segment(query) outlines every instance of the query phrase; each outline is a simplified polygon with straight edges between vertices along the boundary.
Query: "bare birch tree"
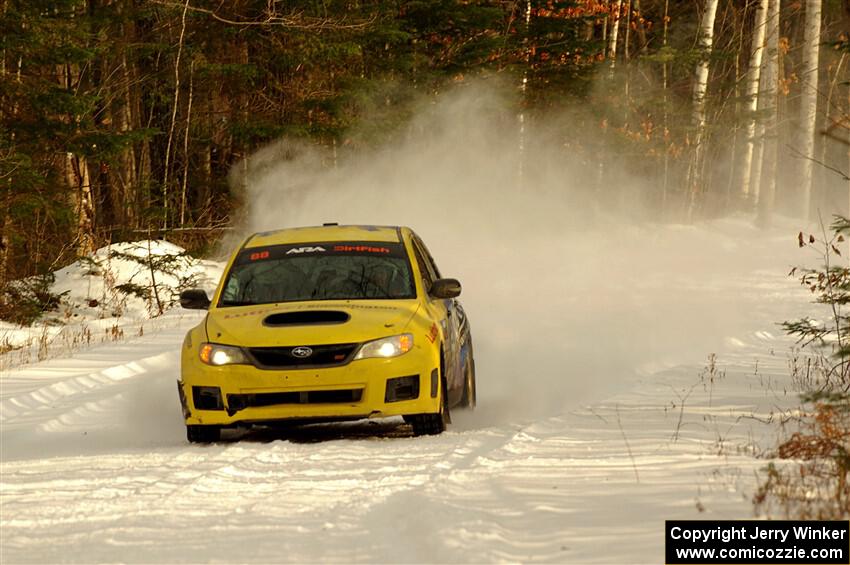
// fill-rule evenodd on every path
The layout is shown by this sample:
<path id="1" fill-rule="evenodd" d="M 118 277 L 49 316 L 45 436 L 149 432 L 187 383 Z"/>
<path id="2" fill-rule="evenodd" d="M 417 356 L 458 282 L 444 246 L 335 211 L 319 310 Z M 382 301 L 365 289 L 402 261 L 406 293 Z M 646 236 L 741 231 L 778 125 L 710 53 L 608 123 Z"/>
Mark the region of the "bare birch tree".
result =
<path id="1" fill-rule="evenodd" d="M 750 183 L 755 141 L 756 118 L 761 70 L 768 10 L 768 0 L 757 0 L 751 44 L 751 53 L 746 78 L 745 101 L 744 107 L 746 142 L 741 157 L 741 164 L 738 170 L 739 181 L 738 185 L 741 195 L 745 198 L 749 198 L 751 188 Z"/>
<path id="2" fill-rule="evenodd" d="M 692 218 L 696 203 L 696 197 L 702 183 L 702 173 L 705 150 L 704 146 L 706 121 L 705 101 L 710 71 L 710 58 L 713 44 L 714 26 L 718 4 L 718 0 L 706 0 L 699 30 L 698 45 L 701 57 L 695 69 L 693 96 L 693 106 L 692 119 L 695 131 L 693 140 L 694 150 L 691 162 L 688 219 Z"/>
<path id="3" fill-rule="evenodd" d="M 615 0 L 611 3 L 612 7 L 610 16 L 611 18 L 611 30 L 608 39 L 608 53 L 609 63 L 612 68 L 615 66 L 616 62 L 618 35 L 619 24 L 622 2 L 622 0 Z"/>
<path id="4" fill-rule="evenodd" d="M 524 52 L 525 63 L 520 88 L 524 104 L 527 93 L 528 85 L 528 75 L 531 62 L 531 47 L 529 44 L 528 35 L 530 31 L 532 12 L 532 5 L 531 0 L 526 0 L 525 5 L 524 18 L 524 22 L 526 37 L 525 54 Z M 518 187 L 522 189 L 524 185 L 525 167 L 526 147 L 526 116 L 525 111 L 523 108 L 518 115 L 519 127 L 517 180 Z"/>
<path id="5" fill-rule="evenodd" d="M 796 151 L 800 153 L 798 176 L 801 202 L 800 215 L 805 220 L 809 220 L 811 212 L 814 147 L 817 116 L 819 59 L 819 52 L 821 25 L 821 0 L 806 0 L 806 5 L 802 68 L 799 74 L 801 87 L 801 98 L 799 122 L 799 138 Z"/>
<path id="6" fill-rule="evenodd" d="M 10 205 L 13 183 L 13 177 L 9 173 L 4 183 L 3 193 L 2 211 L 0 211 L 0 286 L 5 285 L 7 280 L 9 253 L 9 249 L 11 246 L 11 238 L 10 234 L 11 228 L 11 221 L 8 210 Z M 0 81 L 5 80 L 7 72 L 7 64 L 6 64 L 7 52 L 5 46 L 0 53 Z M 7 9 L 7 1 L 3 0 L 0 4 L 0 13 L 5 17 Z M 18 80 L 20 80 L 20 62 L 18 68 Z M 12 141 L 14 141 L 14 134 L 11 135 Z"/>
<path id="7" fill-rule="evenodd" d="M 180 63 L 184 42 L 186 27 L 186 17 L 190 0 L 186 0 L 183 9 L 181 20 L 181 25 L 174 67 L 175 84 L 174 91 L 174 97 L 168 139 L 165 154 L 163 180 L 163 228 L 168 228 L 169 204 L 169 178 L 171 154 L 179 104 L 180 82 Z"/>
<path id="8" fill-rule="evenodd" d="M 765 76 L 763 81 L 764 87 L 762 95 L 765 117 L 761 159 L 759 171 L 756 179 L 758 216 L 757 220 L 759 224 L 765 226 L 769 224 L 773 210 L 776 191 L 776 174 L 778 145 L 777 141 L 778 113 L 778 83 L 780 79 L 780 52 L 779 47 L 781 0 L 770 0 L 767 19 Z"/>
<path id="9" fill-rule="evenodd" d="M 750 188 L 750 200 L 757 205 L 760 195 L 762 168 L 764 156 L 765 134 L 765 124 L 764 111 L 768 104 L 766 97 L 766 91 L 768 87 L 768 73 L 767 68 L 768 64 L 767 57 L 763 55 L 759 81 L 759 89 L 757 99 L 757 108 L 760 113 L 759 117 L 756 121 L 753 139 L 754 143 L 750 180 L 749 184 Z M 765 45 L 765 53 L 767 49 L 767 39 Z"/>
<path id="10" fill-rule="evenodd" d="M 194 71 L 195 61 L 193 60 L 190 65 L 190 72 L 188 98 L 184 136 L 183 159 L 183 169 L 180 204 L 180 228 L 184 227 L 187 210 L 187 194 L 189 171 L 190 151 L 189 147 L 194 83 Z"/>

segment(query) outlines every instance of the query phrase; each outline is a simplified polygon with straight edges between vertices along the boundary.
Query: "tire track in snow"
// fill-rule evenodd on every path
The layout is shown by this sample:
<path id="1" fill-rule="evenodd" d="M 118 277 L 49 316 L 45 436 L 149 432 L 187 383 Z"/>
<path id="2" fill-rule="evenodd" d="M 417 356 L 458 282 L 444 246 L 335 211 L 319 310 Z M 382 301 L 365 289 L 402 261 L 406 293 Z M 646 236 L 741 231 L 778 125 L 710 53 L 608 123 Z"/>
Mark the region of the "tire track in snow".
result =
<path id="1" fill-rule="evenodd" d="M 67 560 L 63 548 L 74 547 L 77 560 L 110 561 L 118 554 L 131 561 L 192 561 L 221 560 L 369 562 L 380 561 L 498 561 L 599 562 L 628 560 L 628 555 L 656 555 L 660 517 L 694 517 L 693 501 L 666 495 L 671 488 L 690 494 L 700 482 L 721 491 L 720 502 L 734 500 L 734 516 L 739 515 L 742 500 L 728 488 L 762 462 L 743 457 L 726 457 L 742 469 L 741 476 L 712 478 L 710 472 L 719 462 L 712 452 L 711 425 L 686 441 L 658 443 L 675 428 L 678 416 L 656 401 L 670 394 L 664 379 L 654 374 L 640 389 L 576 413 L 520 425 L 456 432 L 421 438 L 362 436 L 366 429 L 397 435 L 391 424 L 352 424 L 349 438 L 310 443 L 310 433 L 299 430 L 290 442 L 285 435 L 256 434 L 210 446 L 161 447 L 149 452 L 4 463 L 0 483 L 4 558 L 14 562 Z M 707 392 L 694 395 L 685 420 L 705 423 Z M 635 461 L 626 454 L 617 416 L 621 417 Z M 327 428 L 319 428 L 314 437 L 328 437 Z M 635 479 L 633 464 L 639 468 L 640 484 Z M 617 516 L 609 511 L 622 504 Z"/>
<path id="2" fill-rule="evenodd" d="M 154 330 L 141 337 L 136 337 L 120 342 L 98 344 L 67 359 L 51 359 L 0 373 L 0 421 L 4 432 L 36 428 L 58 432 L 74 413 L 81 410 L 108 411 L 110 400 L 123 400 L 121 394 L 146 377 L 163 378 L 164 372 L 176 378 L 179 365 L 179 349 L 186 329 L 199 321 L 200 317 L 173 312 L 152 321 Z"/>
<path id="3" fill-rule="evenodd" d="M 443 543 L 435 524 L 442 524 L 447 504 L 440 502 L 438 494 L 450 477 L 473 473 L 488 456 L 504 449 L 517 438 L 525 434 L 525 426 L 508 428 L 491 428 L 457 433 L 449 431 L 438 437 L 421 437 L 414 440 L 419 459 L 427 459 L 427 464 L 420 465 L 415 479 L 402 480 L 392 489 L 384 489 L 376 496 L 375 488 L 365 492 L 355 503 L 341 506 L 331 518 L 337 549 L 322 554 L 322 560 L 340 562 L 373 562 L 377 560 L 407 562 L 415 555 L 416 560 L 430 562 L 451 562 L 460 560 L 458 552 Z M 463 491 L 458 493 L 458 508 L 464 508 L 463 501 L 472 493 Z M 357 555 L 340 548 L 359 547 Z M 473 561 L 481 560 L 472 556 Z"/>
<path id="4" fill-rule="evenodd" d="M 404 561 L 411 546 L 428 561 L 456 562 L 460 553 L 471 561 L 552 562 L 620 562 L 636 555 L 662 557 L 658 537 L 665 518 L 694 518 L 703 500 L 717 518 L 739 518 L 755 485 L 755 473 L 765 463 L 751 456 L 759 445 L 771 445 L 772 430 L 746 416 L 770 410 L 776 401 L 773 391 L 764 389 L 759 382 L 783 371 L 783 361 L 770 353 L 758 372 L 753 371 L 753 351 L 729 356 L 735 363 L 716 382 L 700 381 L 700 366 L 679 367 L 664 374 L 652 374 L 631 391 L 572 413 L 530 423 L 508 433 L 504 428 L 495 430 L 504 439 L 470 452 L 460 465 L 442 464 L 426 484 L 387 497 L 362 517 L 361 538 L 374 531 L 393 531 L 393 544 L 375 541 L 371 553 L 384 559 Z M 686 403 L 681 422 L 679 410 L 658 401 L 675 397 L 669 387 L 674 383 L 681 387 L 687 373 L 699 386 Z M 468 442 L 474 442 L 489 430 L 463 434 Z M 629 540 L 626 553 L 613 553 L 624 541 Z M 672 436 L 680 422 L 684 431 L 675 441 Z M 686 494 L 671 502 L 670 489 Z M 609 510 L 620 506 L 619 512 L 613 516 Z"/>
<path id="5" fill-rule="evenodd" d="M 63 470 L 25 463 L 5 465 L 1 491 L 10 517 L 22 511 L 28 518 L 4 521 L 4 530 L 10 534 L 7 550 L 30 548 L 49 530 L 56 546 L 35 549 L 36 560 L 52 560 L 58 556 L 58 548 L 68 543 L 87 546 L 88 556 L 98 556 L 94 541 L 108 535 L 117 544 L 134 547 L 140 539 L 158 539 L 164 548 L 179 546 L 184 550 L 209 551 L 211 545 L 223 554 L 239 558 L 223 539 L 210 538 L 209 518 L 215 516 L 216 527 L 239 532 L 239 536 L 262 546 L 253 549 L 268 557 L 281 548 L 306 560 L 317 551 L 297 535 L 332 530 L 343 537 L 356 531 L 364 512 L 388 497 L 419 487 L 452 470 L 470 465 L 477 457 L 501 446 L 511 433 L 492 431 L 482 434 L 447 434 L 439 438 L 339 440 L 317 445 L 284 441 L 227 443 L 204 447 L 191 446 L 177 450 L 166 458 L 156 452 L 151 459 L 107 456 L 95 462 L 84 458 L 69 458 L 54 462 Z M 351 561 L 351 552 L 330 550 L 324 555 L 331 560 Z M 291 525 L 291 538 L 268 540 L 269 531 L 289 531 L 280 524 Z M 32 504 L 48 488 L 59 509 L 44 500 L 33 508 Z M 156 559 L 157 551 L 141 546 L 146 559 Z M 123 531 L 109 531 L 113 522 L 124 523 Z M 81 480 L 66 483 L 60 476 L 67 474 Z M 363 552 L 358 559 L 370 560 L 370 553 Z M 151 476 L 159 477 L 155 482 L 146 479 Z"/>
<path id="6" fill-rule="evenodd" d="M 126 363 L 117 364 L 103 369 L 69 378 L 61 379 L 27 392 L 11 395 L 0 400 L 0 422 L 6 430 L 42 423 L 49 420 L 60 421 L 63 414 L 76 410 L 82 404 L 91 403 L 93 398 L 99 398 L 110 394 L 110 390 L 126 381 L 177 365 L 176 353 L 168 352 L 153 355 Z"/>

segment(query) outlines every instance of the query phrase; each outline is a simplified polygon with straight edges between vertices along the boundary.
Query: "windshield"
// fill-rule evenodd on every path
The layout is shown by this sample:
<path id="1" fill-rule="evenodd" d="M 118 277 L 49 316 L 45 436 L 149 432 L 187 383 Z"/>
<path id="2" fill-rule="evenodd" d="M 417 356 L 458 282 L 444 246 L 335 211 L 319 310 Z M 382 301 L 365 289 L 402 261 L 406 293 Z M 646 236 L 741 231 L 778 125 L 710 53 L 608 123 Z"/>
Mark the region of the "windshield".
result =
<path id="1" fill-rule="evenodd" d="M 308 244 L 284 245 L 247 249 L 240 252 L 227 275 L 219 306 L 223 306 L 334 299 L 402 299 L 415 297 L 415 288 L 406 251 L 402 243 L 366 242 L 334 242 Z"/>

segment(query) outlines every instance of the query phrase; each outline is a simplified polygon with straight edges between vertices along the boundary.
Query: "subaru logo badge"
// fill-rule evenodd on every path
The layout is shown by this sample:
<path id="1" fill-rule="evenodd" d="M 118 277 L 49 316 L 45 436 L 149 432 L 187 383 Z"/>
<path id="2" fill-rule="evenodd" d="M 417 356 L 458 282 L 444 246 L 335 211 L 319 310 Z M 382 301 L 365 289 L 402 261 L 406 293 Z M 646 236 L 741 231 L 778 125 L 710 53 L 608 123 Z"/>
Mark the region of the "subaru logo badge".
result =
<path id="1" fill-rule="evenodd" d="M 292 349 L 291 353 L 294 357 L 301 358 L 305 358 L 309 357 L 313 354 L 313 350 L 309 347 L 305 346 L 300 346 Z"/>

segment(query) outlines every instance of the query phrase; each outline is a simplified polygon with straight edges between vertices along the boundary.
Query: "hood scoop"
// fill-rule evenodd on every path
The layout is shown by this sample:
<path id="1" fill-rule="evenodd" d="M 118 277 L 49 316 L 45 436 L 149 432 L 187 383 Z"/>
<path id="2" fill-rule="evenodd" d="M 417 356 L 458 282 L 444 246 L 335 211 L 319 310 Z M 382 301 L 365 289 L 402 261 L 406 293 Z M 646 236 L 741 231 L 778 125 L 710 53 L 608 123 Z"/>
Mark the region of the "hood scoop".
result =
<path id="1" fill-rule="evenodd" d="M 263 324 L 270 327 L 284 327 L 293 326 L 316 325 L 341 324 L 346 322 L 351 318 L 347 312 L 328 310 L 305 310 L 307 311 L 286 312 L 273 314 L 268 316 L 263 320 Z"/>

